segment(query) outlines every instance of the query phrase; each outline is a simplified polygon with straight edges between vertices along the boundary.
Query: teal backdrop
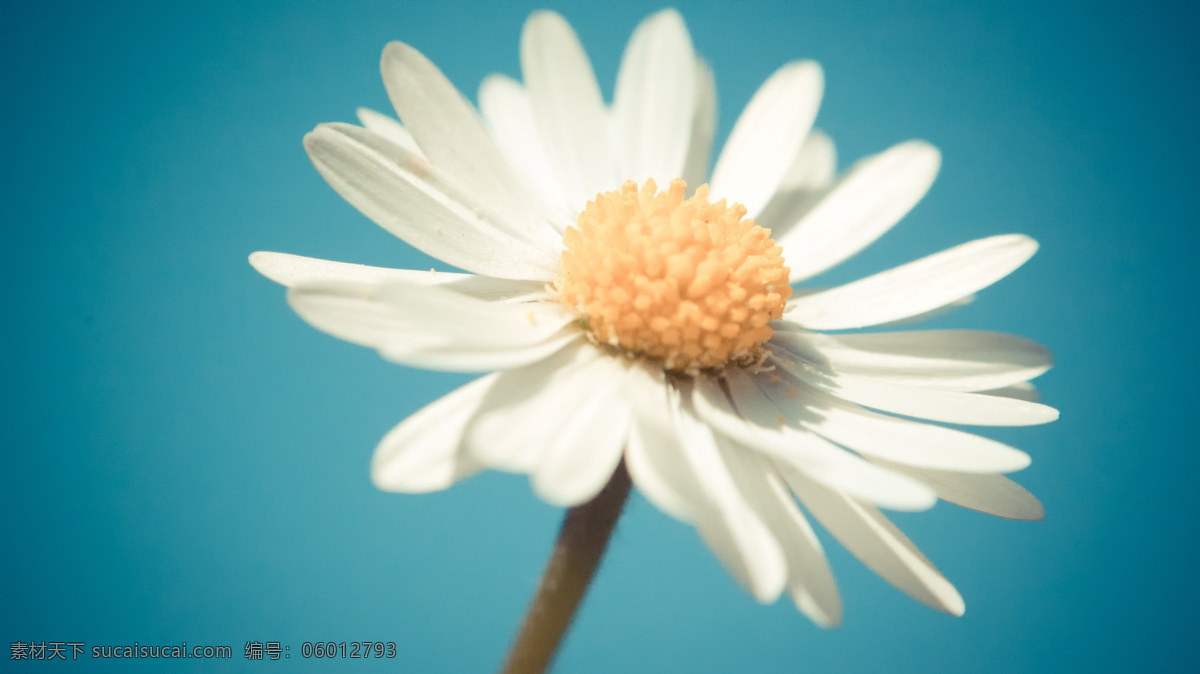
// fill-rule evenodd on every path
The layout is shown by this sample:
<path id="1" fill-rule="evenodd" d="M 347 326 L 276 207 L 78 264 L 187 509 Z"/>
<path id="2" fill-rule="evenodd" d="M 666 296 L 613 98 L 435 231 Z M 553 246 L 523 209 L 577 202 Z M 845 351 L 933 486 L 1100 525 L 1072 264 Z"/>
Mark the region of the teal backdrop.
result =
<path id="1" fill-rule="evenodd" d="M 232 660 L 46 663 L 2 661 L 16 671 L 99 669 L 154 671 L 489 671 L 500 661 L 535 584 L 563 512 L 536 500 L 524 478 L 490 472 L 436 495 L 380 493 L 369 484 L 368 462 L 375 444 L 394 423 L 470 378 L 401 368 L 308 327 L 287 308 L 283 290 L 252 271 L 245 258 L 253 250 L 275 250 L 378 265 L 428 268 L 432 262 L 357 214 L 324 183 L 305 156 L 300 137 L 321 121 L 352 121 L 357 105 L 389 110 L 377 65 L 384 43 L 399 38 L 424 51 L 470 98 L 490 71 L 518 75 L 518 38 L 530 3 L 284 2 L 41 2 L 8 3 L 0 12 L 2 195 L 0 409 L 0 636 L 3 642 L 80 642 L 92 646 L 151 644 L 231 645 Z M 558 663 L 562 672 L 922 672 L 1197 671 L 1198 579 L 1197 325 L 1200 105 L 1196 14 L 1187 2 L 679 2 L 696 45 L 715 70 L 720 102 L 719 143 L 759 83 L 788 59 L 814 58 L 824 66 L 828 86 L 817 124 L 836 139 L 840 166 L 909 138 L 926 138 L 943 151 L 943 171 L 928 196 L 892 233 L 817 284 L 844 282 L 988 234 L 1024 232 L 1043 244 L 1031 263 L 933 326 L 1003 330 L 1034 338 L 1055 350 L 1057 366 L 1037 383 L 1063 418 L 1050 426 L 985 432 L 1030 452 L 1034 464 L 1015 477 L 1043 500 L 1048 516 L 1040 523 L 1002 521 L 945 504 L 895 519 L 962 591 L 968 608 L 958 620 L 922 607 L 877 578 L 823 533 L 845 601 L 845 624 L 832 632 L 813 627 L 786 601 L 762 607 L 737 587 L 694 532 L 635 495 Z M 620 1 L 552 4 L 576 27 L 610 96 L 621 50 L 636 22 L 661 6 Z M 305 660 L 304 641 L 395 641 L 394 661 Z M 285 664 L 242 660 L 248 640 L 290 646 Z"/>

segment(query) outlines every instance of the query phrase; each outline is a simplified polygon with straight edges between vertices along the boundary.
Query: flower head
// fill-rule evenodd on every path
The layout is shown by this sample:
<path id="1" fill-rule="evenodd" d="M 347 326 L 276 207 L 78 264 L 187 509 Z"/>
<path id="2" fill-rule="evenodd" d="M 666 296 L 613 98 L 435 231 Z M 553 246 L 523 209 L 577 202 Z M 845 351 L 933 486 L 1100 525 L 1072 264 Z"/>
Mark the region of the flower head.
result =
<path id="1" fill-rule="evenodd" d="M 788 63 L 764 83 L 739 118 L 707 182 L 705 178 L 716 113 L 712 71 L 695 55 L 681 16 L 669 9 L 647 18 L 635 31 L 623 58 L 611 107 L 605 104 L 585 54 L 570 26 L 555 13 L 531 15 L 521 41 L 523 84 L 497 75 L 485 80 L 479 95 L 481 117 L 427 58 L 403 43 L 388 44 L 382 59 L 383 80 L 401 121 L 361 109 L 362 126 L 323 123 L 305 138 L 305 148 L 325 179 L 364 214 L 411 245 L 468 273 L 384 269 L 275 253 L 255 253 L 250 260 L 265 275 L 289 287 L 290 305 L 313 326 L 404 364 L 453 371 L 492 371 L 405 419 L 381 441 L 372 464 L 372 479 L 383 489 L 412 493 L 442 489 L 484 468 L 527 473 L 539 495 L 553 504 L 576 505 L 594 497 L 623 459 L 636 486 L 658 507 L 695 527 L 738 581 L 763 603 L 788 590 L 799 609 L 820 625 L 838 624 L 842 610 L 831 572 L 803 508 L 867 565 L 916 600 L 957 615 L 965 606 L 954 588 L 878 510 L 926 510 L 939 498 L 1003 517 L 1038 519 L 1043 511 L 1035 498 L 1002 475 L 1028 466 L 1028 455 L 994 440 L 933 424 L 1028 425 L 1053 421 L 1058 412 L 1032 401 L 1031 380 L 1051 367 L 1048 351 L 1025 339 L 994 333 L 949 330 L 832 334 L 823 332 L 888 324 L 960 304 L 1026 262 L 1037 244 L 1021 234 L 980 239 L 840 287 L 797 293 L 791 287 L 851 257 L 897 223 L 928 190 L 941 162 L 933 146 L 913 140 L 861 161 L 835 179 L 833 143 L 812 127 L 822 90 L 821 70 L 812 62 Z"/>
<path id="2" fill-rule="evenodd" d="M 582 313 L 595 340 L 634 355 L 661 361 L 664 370 L 698 374 L 700 369 L 722 367 L 729 363 L 748 365 L 761 359 L 761 346 L 773 335 L 769 323 L 782 317 L 784 305 L 791 292 L 781 252 L 766 230 L 745 217 L 745 206 L 709 202 L 707 185 L 685 201 L 683 180 L 673 180 L 668 191 L 658 192 L 652 178 L 640 190 L 632 180 L 624 183 L 620 190 L 598 195 L 565 233 L 561 275 L 556 290 L 560 300 Z"/>

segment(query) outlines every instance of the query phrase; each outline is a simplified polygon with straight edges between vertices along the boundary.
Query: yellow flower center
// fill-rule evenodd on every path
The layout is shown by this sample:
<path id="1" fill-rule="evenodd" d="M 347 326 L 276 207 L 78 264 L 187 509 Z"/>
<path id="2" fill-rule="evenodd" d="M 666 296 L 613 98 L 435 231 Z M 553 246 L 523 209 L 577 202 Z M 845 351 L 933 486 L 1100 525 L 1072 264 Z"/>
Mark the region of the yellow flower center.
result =
<path id="1" fill-rule="evenodd" d="M 664 369 L 688 373 L 733 363 L 746 365 L 761 358 L 761 345 L 773 335 L 768 323 L 780 317 L 791 290 L 781 250 L 770 237 L 770 231 L 755 224 L 741 204 L 710 203 L 707 185 L 701 186 L 692 197 L 684 200 L 685 182 L 675 178 L 668 189 L 660 192 L 652 179 L 639 188 L 634 181 L 625 181 L 620 190 L 598 194 L 565 232 L 561 276 L 556 287 L 561 301 L 583 312 L 590 330 L 598 341 L 641 356 L 662 360 Z"/>

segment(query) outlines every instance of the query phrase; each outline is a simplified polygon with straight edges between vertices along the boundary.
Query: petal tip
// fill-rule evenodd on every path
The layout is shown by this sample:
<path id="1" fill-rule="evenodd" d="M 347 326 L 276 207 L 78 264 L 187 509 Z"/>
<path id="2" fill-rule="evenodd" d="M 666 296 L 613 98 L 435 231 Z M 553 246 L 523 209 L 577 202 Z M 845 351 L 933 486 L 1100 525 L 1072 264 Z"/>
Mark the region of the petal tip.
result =
<path id="1" fill-rule="evenodd" d="M 903 148 L 909 151 L 916 152 L 922 152 L 940 156 L 940 150 L 928 140 L 921 138 L 914 138 L 898 144 L 894 147 Z"/>
<path id="2" fill-rule="evenodd" d="M 313 151 L 323 140 L 327 140 L 329 136 L 336 134 L 334 123 L 320 123 L 314 127 L 311 131 L 305 134 L 302 141 L 305 149 L 311 155 Z"/>
<path id="3" fill-rule="evenodd" d="M 379 464 L 380 462 L 373 456 L 369 472 L 371 482 L 374 487 L 382 491 L 397 491 L 391 487 L 384 474 L 384 470 Z"/>
<path id="4" fill-rule="evenodd" d="M 843 623 L 843 616 L 841 607 L 839 603 L 837 613 L 825 616 L 820 620 L 816 620 L 813 616 L 809 616 L 817 626 L 823 629 L 830 630 L 840 628 Z"/>
<path id="5" fill-rule="evenodd" d="M 921 600 L 931 607 L 955 617 L 962 617 L 965 612 L 965 601 L 956 588 L 945 578 L 941 576 L 939 586 L 930 600 Z"/>
<path id="6" fill-rule="evenodd" d="M 1022 518 L 1026 521 L 1037 522 L 1044 521 L 1045 517 L 1045 512 L 1044 505 L 1034 496 L 1030 504 L 1031 512 L 1027 514 Z"/>
<path id="7" fill-rule="evenodd" d="M 913 185 L 924 185 L 918 196 L 918 201 L 933 183 L 940 171 L 942 160 L 941 152 L 936 146 L 924 139 L 911 139 L 892 146 L 875 157 L 888 159 L 900 164 L 893 169 L 914 177 Z"/>
<path id="8" fill-rule="evenodd" d="M 1014 250 L 1018 250 L 1024 255 L 1026 260 L 1033 256 L 1040 247 L 1038 241 L 1027 235 L 1019 233 L 1012 233 L 1014 234 L 999 235 L 993 238 L 1005 241 L 1012 246 Z"/>
<path id="9" fill-rule="evenodd" d="M 1026 469 L 1031 465 L 1032 461 L 1031 457 L 1026 453 L 1016 449 L 1017 454 L 1013 459 L 1011 469 L 1003 472 L 1015 472 Z"/>
<path id="10" fill-rule="evenodd" d="M 381 55 L 381 63 L 385 64 L 393 60 L 397 61 L 402 60 L 415 49 L 406 43 L 396 40 L 387 43 L 384 48 Z"/>
<path id="11" fill-rule="evenodd" d="M 364 127 L 368 127 L 371 122 L 387 117 L 386 115 L 370 108 L 364 106 L 360 106 L 355 109 L 355 114 L 360 123 Z"/>
<path id="12" fill-rule="evenodd" d="M 913 499 L 910 510 L 914 512 L 925 511 L 932 509 L 938 502 L 938 498 L 935 491 L 930 488 L 926 487 L 927 493 L 922 499 Z"/>
<path id="13" fill-rule="evenodd" d="M 648 16 L 642 23 L 643 26 L 660 28 L 669 28 L 687 34 L 686 24 L 682 15 L 679 11 L 674 8 L 668 7 Z"/>
<path id="14" fill-rule="evenodd" d="M 254 270 L 270 280 L 277 283 L 284 285 L 279 279 L 274 266 L 272 262 L 277 261 L 280 254 L 266 251 L 254 251 L 248 257 L 248 261 Z"/>
<path id="15" fill-rule="evenodd" d="M 525 25 L 525 31 L 537 29 L 560 28 L 564 26 L 569 27 L 569 22 L 560 14 L 552 10 L 543 9 L 533 11 L 526 20 Z"/>
<path id="16" fill-rule="evenodd" d="M 823 90 L 824 82 L 824 74 L 823 69 L 817 60 L 808 59 L 803 60 L 793 61 L 780 68 L 780 72 L 799 78 L 813 78 L 812 85 L 819 91 Z"/>
<path id="17" fill-rule="evenodd" d="M 499 87 L 518 85 L 511 77 L 501 73 L 490 73 L 481 80 L 479 89 L 482 97 L 484 91 L 493 89 Z"/>
<path id="18" fill-rule="evenodd" d="M 923 168 L 935 174 L 939 171 L 942 159 L 941 151 L 933 144 L 923 139 L 916 139 L 904 144 L 910 152 L 915 152 L 918 160 Z"/>
<path id="19" fill-rule="evenodd" d="M 310 155 L 314 147 L 319 140 L 318 135 L 319 126 L 313 130 L 307 133 L 303 137 L 302 142 L 305 149 Z"/>
<path id="20" fill-rule="evenodd" d="M 900 512 L 921 512 L 931 510 L 938 502 L 938 497 L 935 491 L 923 482 L 906 475 L 899 475 L 907 485 L 901 494 L 895 494 L 885 502 L 876 500 L 875 505 L 879 507 Z"/>
<path id="21" fill-rule="evenodd" d="M 793 590 L 791 593 L 793 601 L 799 611 L 803 614 L 818 627 L 822 629 L 835 629 L 841 626 L 843 618 L 843 608 L 840 597 L 835 590 L 827 606 L 823 606 L 811 595 Z"/>

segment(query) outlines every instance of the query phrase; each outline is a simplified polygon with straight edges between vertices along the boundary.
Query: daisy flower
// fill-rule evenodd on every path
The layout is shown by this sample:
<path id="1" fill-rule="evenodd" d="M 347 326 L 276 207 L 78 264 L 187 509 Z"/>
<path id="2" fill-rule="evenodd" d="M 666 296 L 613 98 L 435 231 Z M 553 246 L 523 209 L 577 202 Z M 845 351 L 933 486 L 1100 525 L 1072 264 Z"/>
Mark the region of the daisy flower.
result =
<path id="1" fill-rule="evenodd" d="M 937 424 L 1015 426 L 1052 422 L 1058 412 L 1035 401 L 1029 381 L 1051 367 L 1050 353 L 1031 341 L 999 333 L 956 330 L 844 333 L 834 331 L 892 324 L 956 306 L 1024 264 L 1038 247 L 1031 238 L 1013 234 L 976 240 L 842 286 L 818 291 L 793 287 L 853 256 L 896 224 L 928 190 L 940 165 L 938 150 L 923 141 L 904 142 L 837 175 L 830 138 L 812 128 L 824 85 L 814 61 L 788 63 L 766 80 L 742 112 L 706 181 L 717 110 L 712 70 L 696 55 L 680 14 L 668 9 L 644 19 L 633 34 L 621 62 L 612 105 L 605 104 L 587 56 L 567 21 L 551 12 L 530 16 L 519 44 L 523 83 L 496 74 L 482 82 L 478 110 L 416 48 L 394 41 L 382 52 L 382 77 L 399 119 L 360 109 L 361 125 L 321 124 L 303 140 L 314 165 L 334 189 L 370 219 L 414 247 L 466 272 L 377 268 L 277 253 L 255 252 L 250 261 L 262 274 L 288 287 L 288 302 L 304 320 L 335 337 L 373 348 L 388 360 L 414 367 L 487 374 L 421 409 L 382 438 L 371 463 L 372 480 L 382 489 L 409 493 L 441 490 L 485 468 L 528 474 L 536 494 L 552 504 L 575 507 L 595 497 L 615 473 L 625 470 L 648 501 L 697 530 L 731 574 L 761 603 L 787 592 L 805 615 L 823 627 L 840 623 L 842 604 L 810 515 L 866 565 L 917 601 L 958 616 L 965 606 L 957 590 L 880 511 L 929 509 L 939 499 L 1003 517 L 1038 520 L 1043 508 L 1032 495 L 1002 475 L 1028 466 L 1028 454 L 1000 442 Z"/>

